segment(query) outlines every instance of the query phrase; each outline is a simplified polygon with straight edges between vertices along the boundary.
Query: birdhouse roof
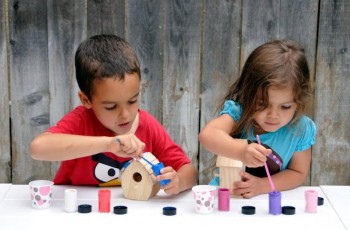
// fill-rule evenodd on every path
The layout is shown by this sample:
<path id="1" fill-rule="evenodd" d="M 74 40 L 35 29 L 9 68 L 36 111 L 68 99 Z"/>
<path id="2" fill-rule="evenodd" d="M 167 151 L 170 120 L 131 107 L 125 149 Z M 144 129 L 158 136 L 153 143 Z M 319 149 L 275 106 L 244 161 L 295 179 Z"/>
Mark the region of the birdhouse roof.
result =
<path id="1" fill-rule="evenodd" d="M 217 158 L 216 165 L 218 167 L 242 167 L 243 165 L 244 164 L 240 161 L 228 158 L 222 156 L 218 156 Z"/>

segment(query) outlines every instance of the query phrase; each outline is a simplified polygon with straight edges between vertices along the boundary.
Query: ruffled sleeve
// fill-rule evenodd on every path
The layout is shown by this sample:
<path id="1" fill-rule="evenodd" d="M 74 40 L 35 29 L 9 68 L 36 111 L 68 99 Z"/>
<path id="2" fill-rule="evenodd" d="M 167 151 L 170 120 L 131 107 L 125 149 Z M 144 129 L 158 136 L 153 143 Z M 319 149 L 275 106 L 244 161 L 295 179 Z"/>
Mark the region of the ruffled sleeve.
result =
<path id="1" fill-rule="evenodd" d="M 240 105 L 236 102 L 232 100 L 226 100 L 223 107 L 222 111 L 220 111 L 219 115 L 227 114 L 231 116 L 234 120 L 235 122 L 239 120 L 242 114 L 242 109 Z"/>
<path id="2" fill-rule="evenodd" d="M 298 152 L 303 151 L 309 148 L 315 143 L 316 137 L 316 126 L 314 122 L 308 117 L 307 116 L 303 116 L 300 120 L 298 125 L 303 131 L 303 135 L 296 147 L 296 151 Z"/>

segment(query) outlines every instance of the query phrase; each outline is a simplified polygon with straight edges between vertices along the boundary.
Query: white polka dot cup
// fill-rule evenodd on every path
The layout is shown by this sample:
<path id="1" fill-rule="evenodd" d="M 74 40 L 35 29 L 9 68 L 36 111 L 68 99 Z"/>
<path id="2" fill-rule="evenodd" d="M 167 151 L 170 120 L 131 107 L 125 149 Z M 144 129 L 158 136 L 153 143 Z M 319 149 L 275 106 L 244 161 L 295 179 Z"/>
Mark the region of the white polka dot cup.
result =
<path id="1" fill-rule="evenodd" d="M 197 185 L 193 187 L 192 186 L 192 190 L 195 201 L 195 211 L 200 214 L 207 214 L 212 213 L 214 209 L 214 205 L 217 188 L 215 186 L 207 185 Z"/>
<path id="2" fill-rule="evenodd" d="M 31 197 L 32 207 L 36 209 L 46 209 L 50 207 L 51 205 L 52 190 L 53 182 L 48 180 L 34 180 L 36 181 L 31 181 L 29 184 Z"/>

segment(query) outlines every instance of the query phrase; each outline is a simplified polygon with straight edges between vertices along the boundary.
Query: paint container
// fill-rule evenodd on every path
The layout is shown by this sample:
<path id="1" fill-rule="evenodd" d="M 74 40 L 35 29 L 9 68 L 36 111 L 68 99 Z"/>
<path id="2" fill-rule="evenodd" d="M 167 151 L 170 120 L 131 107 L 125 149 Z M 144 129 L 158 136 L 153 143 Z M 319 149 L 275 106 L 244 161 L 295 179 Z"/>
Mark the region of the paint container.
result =
<path id="1" fill-rule="evenodd" d="M 219 188 L 218 193 L 218 210 L 221 211 L 229 211 L 230 209 L 230 190 L 227 188 Z"/>
<path id="2" fill-rule="evenodd" d="M 111 195 L 111 191 L 109 190 L 99 190 L 98 194 L 99 202 L 99 212 L 108 212 L 109 214 L 110 210 Z"/>
<path id="3" fill-rule="evenodd" d="M 277 215 L 281 214 L 282 210 L 281 203 L 281 192 L 277 191 L 273 191 L 269 193 L 269 213 L 273 215 Z"/>
<path id="4" fill-rule="evenodd" d="M 310 213 L 315 213 L 317 212 L 318 200 L 318 195 L 317 191 L 313 190 L 306 190 L 305 193 L 306 206 L 305 207 L 305 212 Z"/>
<path id="5" fill-rule="evenodd" d="M 75 189 L 65 189 L 64 192 L 64 206 L 65 212 L 69 212 L 69 213 L 78 211 L 77 210 L 77 190 Z"/>

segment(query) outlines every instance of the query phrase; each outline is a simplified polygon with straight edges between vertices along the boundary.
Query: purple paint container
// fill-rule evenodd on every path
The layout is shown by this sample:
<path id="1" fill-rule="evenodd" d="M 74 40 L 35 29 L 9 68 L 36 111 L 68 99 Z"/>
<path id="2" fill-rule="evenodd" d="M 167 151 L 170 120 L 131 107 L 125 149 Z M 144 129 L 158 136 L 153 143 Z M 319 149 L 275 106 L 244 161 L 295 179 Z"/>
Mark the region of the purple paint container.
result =
<path id="1" fill-rule="evenodd" d="M 273 191 L 269 193 L 269 213 L 274 215 L 278 215 L 281 214 L 282 210 L 281 205 L 281 192 L 277 191 Z"/>

